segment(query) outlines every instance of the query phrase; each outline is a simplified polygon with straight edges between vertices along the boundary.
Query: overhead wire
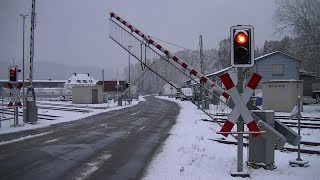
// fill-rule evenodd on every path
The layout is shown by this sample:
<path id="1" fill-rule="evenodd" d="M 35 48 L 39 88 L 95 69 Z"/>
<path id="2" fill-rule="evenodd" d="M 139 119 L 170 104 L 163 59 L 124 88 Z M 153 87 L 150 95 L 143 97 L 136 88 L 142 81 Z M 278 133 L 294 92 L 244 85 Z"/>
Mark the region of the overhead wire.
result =
<path id="1" fill-rule="evenodd" d="M 190 49 L 182 46 L 180 45 L 176 45 L 178 44 L 173 43 L 157 38 L 153 36 L 149 36 L 152 38 L 165 43 L 170 45 L 175 46 L 188 51 L 195 53 L 200 54 L 200 52 L 193 50 Z M 203 55 L 216 60 L 220 60 L 221 59 L 217 58 L 211 56 L 207 54 L 203 54 Z"/>

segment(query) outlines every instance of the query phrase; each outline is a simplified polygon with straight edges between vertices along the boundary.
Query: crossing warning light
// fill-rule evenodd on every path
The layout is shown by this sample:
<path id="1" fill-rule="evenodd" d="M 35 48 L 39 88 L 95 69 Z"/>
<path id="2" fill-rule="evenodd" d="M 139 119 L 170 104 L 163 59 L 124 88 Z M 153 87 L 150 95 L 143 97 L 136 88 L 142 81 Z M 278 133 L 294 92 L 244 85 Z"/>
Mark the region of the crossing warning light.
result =
<path id="1" fill-rule="evenodd" d="M 17 82 L 18 78 L 17 77 L 18 74 L 17 67 L 9 67 L 9 82 Z"/>
<path id="2" fill-rule="evenodd" d="M 235 26 L 231 27 L 230 31 L 231 41 L 231 63 L 232 67 L 252 67 L 254 64 L 254 45 L 253 32 L 253 28 L 254 27 L 246 25 L 244 26 L 240 25 L 242 26 Z"/>

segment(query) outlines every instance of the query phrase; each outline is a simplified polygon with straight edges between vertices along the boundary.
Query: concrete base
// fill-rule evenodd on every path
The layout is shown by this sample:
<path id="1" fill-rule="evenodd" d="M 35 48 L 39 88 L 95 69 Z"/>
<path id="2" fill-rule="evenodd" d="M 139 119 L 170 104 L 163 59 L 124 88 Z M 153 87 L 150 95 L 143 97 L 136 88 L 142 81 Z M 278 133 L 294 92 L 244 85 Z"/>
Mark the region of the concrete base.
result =
<path id="1" fill-rule="evenodd" d="M 299 167 L 297 166 L 302 167 L 308 167 L 309 166 L 308 162 L 310 161 L 296 160 L 292 160 L 294 161 L 289 161 L 290 166 L 293 167 Z"/>
<path id="2" fill-rule="evenodd" d="M 261 163 L 248 162 L 248 165 L 252 167 L 254 169 L 264 168 L 266 170 L 271 170 L 276 169 L 276 167 L 273 163 L 269 164 Z"/>
<path id="3" fill-rule="evenodd" d="M 249 172 L 245 169 L 242 170 L 244 171 L 238 172 L 237 169 L 233 169 L 230 171 L 230 175 L 233 177 L 240 177 L 245 178 L 246 177 L 250 177 L 250 176 Z"/>

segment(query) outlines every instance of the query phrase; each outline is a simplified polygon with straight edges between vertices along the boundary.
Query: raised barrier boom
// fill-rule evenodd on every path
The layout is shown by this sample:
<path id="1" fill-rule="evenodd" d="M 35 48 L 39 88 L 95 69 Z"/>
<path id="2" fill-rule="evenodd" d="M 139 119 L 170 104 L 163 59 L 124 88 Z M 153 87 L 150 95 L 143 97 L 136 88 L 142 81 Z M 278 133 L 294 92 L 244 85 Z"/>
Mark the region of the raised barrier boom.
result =
<path id="1" fill-rule="evenodd" d="M 221 95 L 227 99 L 229 98 L 229 94 L 223 90 L 220 86 L 217 85 L 209 79 L 199 72 L 189 65 L 179 58 L 175 56 L 151 38 L 150 37 L 127 22 L 113 12 L 110 12 L 110 17 L 116 19 L 133 32 L 137 34 L 147 42 L 152 45 L 165 54 L 172 60 L 177 63 L 183 68 L 187 70 L 190 74 L 195 76 L 195 77 L 199 78 L 200 82 L 202 82 L 212 90 L 214 94 L 218 95 L 219 98 Z"/>

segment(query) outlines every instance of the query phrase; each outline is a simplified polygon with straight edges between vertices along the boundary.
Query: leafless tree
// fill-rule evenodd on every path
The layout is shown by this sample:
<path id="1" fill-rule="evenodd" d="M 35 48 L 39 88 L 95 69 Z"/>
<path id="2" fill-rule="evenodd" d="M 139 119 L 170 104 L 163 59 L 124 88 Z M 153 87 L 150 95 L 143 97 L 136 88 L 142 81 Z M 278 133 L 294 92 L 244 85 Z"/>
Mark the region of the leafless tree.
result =
<path id="1" fill-rule="evenodd" d="M 274 15 L 274 24 L 277 32 L 284 33 L 289 32 L 296 36 L 295 40 L 297 40 L 296 47 L 295 46 L 296 51 L 295 54 L 300 57 L 303 61 L 303 68 L 307 69 L 307 70 L 319 73 L 320 66 L 319 59 L 320 55 L 319 51 L 320 47 L 320 0 L 277 0 L 276 2 L 277 6 Z"/>
<path id="2" fill-rule="evenodd" d="M 221 68 L 225 68 L 229 66 L 230 66 L 230 37 L 229 39 L 225 39 L 220 41 L 219 43 L 218 54 L 218 60 L 219 58 L 218 62 L 217 62 L 220 67 Z"/>

